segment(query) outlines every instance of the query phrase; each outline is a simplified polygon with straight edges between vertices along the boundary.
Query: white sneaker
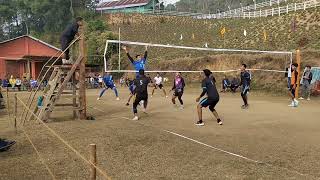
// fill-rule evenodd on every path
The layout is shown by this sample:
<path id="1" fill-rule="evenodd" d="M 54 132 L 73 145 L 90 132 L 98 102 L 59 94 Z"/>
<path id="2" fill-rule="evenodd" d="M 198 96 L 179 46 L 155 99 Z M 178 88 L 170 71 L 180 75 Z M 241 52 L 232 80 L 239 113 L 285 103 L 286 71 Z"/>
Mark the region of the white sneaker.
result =
<path id="1" fill-rule="evenodd" d="M 121 98 L 117 97 L 116 100 L 119 101 L 120 99 Z"/>
<path id="2" fill-rule="evenodd" d="M 143 99 L 142 101 L 139 102 L 139 104 L 142 108 L 144 104 L 144 103 Z"/>
<path id="3" fill-rule="evenodd" d="M 312 99 L 308 98 L 307 97 L 307 101 L 310 101 Z"/>
<path id="4" fill-rule="evenodd" d="M 182 104 L 180 107 L 181 110 L 185 108 L 184 107 Z"/>
<path id="5" fill-rule="evenodd" d="M 292 101 L 292 103 L 287 106 L 292 107 L 294 107 L 295 103 L 294 105 L 294 101 Z"/>
<path id="6" fill-rule="evenodd" d="M 294 107 L 297 107 L 299 105 L 299 101 L 295 99 L 294 100 Z"/>
<path id="7" fill-rule="evenodd" d="M 197 126 L 204 126 L 204 122 L 203 121 L 201 122 L 198 121 L 194 124 Z"/>
<path id="8" fill-rule="evenodd" d="M 99 101 L 100 99 L 98 96 L 97 100 Z"/>
<path id="9" fill-rule="evenodd" d="M 301 100 L 304 100 L 304 98 L 302 97 L 298 98 Z"/>
<path id="10" fill-rule="evenodd" d="M 138 118 L 140 117 L 136 116 L 131 120 L 136 121 L 140 119 Z"/>

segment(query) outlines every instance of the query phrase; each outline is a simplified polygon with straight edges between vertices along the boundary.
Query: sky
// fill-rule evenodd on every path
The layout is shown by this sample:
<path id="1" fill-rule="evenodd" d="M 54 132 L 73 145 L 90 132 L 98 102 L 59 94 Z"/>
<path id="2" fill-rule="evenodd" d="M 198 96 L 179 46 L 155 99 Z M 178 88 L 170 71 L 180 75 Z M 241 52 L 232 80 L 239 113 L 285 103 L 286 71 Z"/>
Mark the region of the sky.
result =
<path id="1" fill-rule="evenodd" d="M 161 3 L 162 1 L 166 4 L 172 4 L 177 2 L 178 1 L 180 0 L 160 0 Z M 100 0 L 103 2 L 113 1 L 115 0 Z"/>

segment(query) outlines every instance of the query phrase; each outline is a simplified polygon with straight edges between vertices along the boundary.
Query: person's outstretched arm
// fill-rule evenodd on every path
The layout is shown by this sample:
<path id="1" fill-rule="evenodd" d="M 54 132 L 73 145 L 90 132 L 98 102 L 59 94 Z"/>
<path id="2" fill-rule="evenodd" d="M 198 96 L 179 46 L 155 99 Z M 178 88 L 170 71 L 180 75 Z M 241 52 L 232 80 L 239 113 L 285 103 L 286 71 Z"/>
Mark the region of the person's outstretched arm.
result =
<path id="1" fill-rule="evenodd" d="M 130 55 L 128 50 L 127 50 L 126 46 L 123 46 L 123 48 L 125 51 L 131 63 L 135 62 L 134 61 L 133 59 Z"/>

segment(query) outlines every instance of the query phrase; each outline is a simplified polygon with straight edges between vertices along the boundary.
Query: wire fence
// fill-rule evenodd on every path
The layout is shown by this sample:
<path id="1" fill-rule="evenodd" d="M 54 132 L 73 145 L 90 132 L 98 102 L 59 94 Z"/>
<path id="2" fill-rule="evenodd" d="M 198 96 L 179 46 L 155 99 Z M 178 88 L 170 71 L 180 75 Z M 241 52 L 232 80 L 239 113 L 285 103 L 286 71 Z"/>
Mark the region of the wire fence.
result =
<path id="1" fill-rule="evenodd" d="M 255 11 L 245 12 L 233 13 L 232 11 L 220 13 L 218 14 L 208 14 L 204 15 L 194 16 L 194 18 L 201 19 L 216 19 L 235 18 L 253 18 L 262 17 L 273 16 L 290 13 L 290 12 L 294 12 L 300 10 L 305 10 L 310 8 L 314 8 L 320 6 L 320 2 L 316 0 L 311 0 L 313 1 L 307 1 L 300 3 L 294 3 L 288 4 L 285 6 L 280 6 L 268 9 Z"/>

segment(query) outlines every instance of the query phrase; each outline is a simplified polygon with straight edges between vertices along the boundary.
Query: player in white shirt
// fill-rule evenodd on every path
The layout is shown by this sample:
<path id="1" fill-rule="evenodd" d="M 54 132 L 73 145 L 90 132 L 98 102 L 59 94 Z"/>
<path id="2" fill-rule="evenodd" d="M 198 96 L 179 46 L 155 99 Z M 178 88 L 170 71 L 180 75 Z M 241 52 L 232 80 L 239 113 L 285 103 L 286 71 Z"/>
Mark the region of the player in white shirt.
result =
<path id="1" fill-rule="evenodd" d="M 163 78 L 161 77 L 159 73 L 157 73 L 157 75 L 154 79 L 154 89 L 152 90 L 152 94 L 151 98 L 153 95 L 155 90 L 158 88 L 162 90 L 166 98 L 168 97 L 162 83 L 163 82 Z"/>

